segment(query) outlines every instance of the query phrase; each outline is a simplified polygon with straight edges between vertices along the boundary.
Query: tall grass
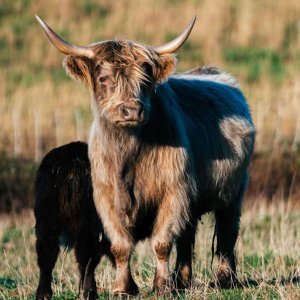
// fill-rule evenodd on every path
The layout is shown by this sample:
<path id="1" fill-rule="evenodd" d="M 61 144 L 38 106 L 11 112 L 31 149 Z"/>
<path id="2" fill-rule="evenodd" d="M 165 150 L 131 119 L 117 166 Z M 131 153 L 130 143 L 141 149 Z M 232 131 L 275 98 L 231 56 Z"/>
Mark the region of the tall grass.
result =
<path id="1" fill-rule="evenodd" d="M 300 255 L 298 250 L 300 246 L 300 224 L 299 211 L 295 210 L 293 206 L 281 203 L 268 206 L 261 205 L 257 207 L 247 208 L 242 216 L 240 236 L 237 244 L 238 266 L 238 277 L 241 283 L 241 287 L 230 291 L 220 291 L 212 286 L 213 276 L 211 265 L 211 244 L 214 226 L 211 216 L 206 216 L 199 225 L 196 241 L 194 263 L 194 276 L 192 288 L 184 292 L 172 295 L 168 295 L 167 299 L 296 299 L 300 298 Z M 0 271 L 0 299 L 34 299 L 34 292 L 37 286 L 38 274 L 34 245 L 33 216 L 25 213 L 23 216 L 2 218 L 0 225 Z M 62 250 L 54 272 L 53 286 L 55 295 L 54 299 L 75 299 L 79 278 L 73 253 Z M 141 291 L 139 299 L 159 299 L 151 292 L 155 266 L 155 261 L 147 243 L 139 246 L 131 261 L 133 275 Z M 109 299 L 108 292 L 114 278 L 114 271 L 107 260 L 103 260 L 96 270 L 98 291 L 101 299 Z M 171 254 L 171 270 L 174 266 L 175 252 Z M 216 259 L 212 270 L 216 270 Z"/>

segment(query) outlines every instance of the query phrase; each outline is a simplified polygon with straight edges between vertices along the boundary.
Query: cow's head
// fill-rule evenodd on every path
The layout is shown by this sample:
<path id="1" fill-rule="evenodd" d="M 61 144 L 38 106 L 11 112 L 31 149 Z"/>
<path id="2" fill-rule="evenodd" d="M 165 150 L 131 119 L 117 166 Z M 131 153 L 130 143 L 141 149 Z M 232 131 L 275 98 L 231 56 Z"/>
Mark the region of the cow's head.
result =
<path id="1" fill-rule="evenodd" d="M 96 117 L 103 118 L 116 126 L 129 127 L 134 127 L 142 125 L 148 120 L 151 108 L 150 95 L 154 90 L 156 85 L 164 81 L 173 73 L 176 61 L 173 54 L 187 39 L 193 27 L 196 17 L 193 18 L 183 33 L 172 41 L 164 45 L 157 47 L 146 46 L 128 41 L 104 41 L 92 44 L 88 46 L 76 46 L 65 41 L 56 34 L 47 24 L 37 17 L 38 20 L 52 44 L 61 52 L 68 55 L 64 61 L 64 66 L 70 76 L 83 82 L 91 91 L 93 100 L 92 104 Z"/>

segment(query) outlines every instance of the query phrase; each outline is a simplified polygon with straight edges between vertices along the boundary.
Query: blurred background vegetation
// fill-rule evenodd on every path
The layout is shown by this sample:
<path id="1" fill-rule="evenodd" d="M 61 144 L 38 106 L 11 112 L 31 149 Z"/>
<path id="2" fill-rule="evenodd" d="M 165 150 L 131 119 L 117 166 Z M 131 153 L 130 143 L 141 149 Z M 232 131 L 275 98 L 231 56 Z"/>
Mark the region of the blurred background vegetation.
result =
<path id="1" fill-rule="evenodd" d="M 86 141 L 92 118 L 88 91 L 81 85 L 72 81 L 65 73 L 61 65 L 64 56 L 55 50 L 48 41 L 34 17 L 37 13 L 66 40 L 82 45 L 101 40 L 114 38 L 135 40 L 146 44 L 157 45 L 168 41 L 181 32 L 193 15 L 197 14 L 197 22 L 187 42 L 178 52 L 178 72 L 198 66 L 213 65 L 237 77 L 249 102 L 257 131 L 256 147 L 252 165 L 248 199 L 284 200 L 298 202 L 300 195 L 299 182 L 300 152 L 300 0 L 185 0 L 147 0 L 141 1 L 125 0 L 115 1 L 93 0 L 51 0 L 51 4 L 45 0 L 1 0 L 0 6 L 0 211 L 17 211 L 32 204 L 32 190 L 36 166 L 45 153 L 54 147 L 78 139 Z"/>

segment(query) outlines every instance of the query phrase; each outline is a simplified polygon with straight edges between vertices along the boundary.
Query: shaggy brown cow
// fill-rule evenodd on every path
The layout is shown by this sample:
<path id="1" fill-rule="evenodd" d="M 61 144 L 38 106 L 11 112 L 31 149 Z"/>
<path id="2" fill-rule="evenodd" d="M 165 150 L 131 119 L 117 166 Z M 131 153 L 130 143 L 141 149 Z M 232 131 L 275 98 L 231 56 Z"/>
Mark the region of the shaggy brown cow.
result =
<path id="1" fill-rule="evenodd" d="M 220 258 L 218 277 L 221 284 L 231 284 L 235 276 L 235 263 L 234 248 L 238 233 L 241 203 L 247 180 L 247 170 L 254 143 L 254 129 L 246 101 L 233 79 L 225 74 L 210 74 L 201 76 L 188 74 L 172 75 L 176 61 L 173 53 L 185 42 L 195 22 L 195 17 L 183 33 L 174 40 L 163 46 L 153 47 L 122 40 L 103 41 L 85 47 L 68 44 L 57 35 L 42 20 L 38 19 L 49 39 L 59 51 L 68 55 L 63 63 L 70 76 L 84 82 L 91 92 L 94 120 L 91 130 L 89 142 L 89 156 L 91 163 L 94 192 L 94 200 L 105 230 L 112 244 L 111 249 L 115 257 L 117 269 L 116 278 L 112 291 L 116 294 L 135 294 L 138 289 L 131 275 L 129 262 L 131 254 L 137 241 L 149 237 L 151 241 L 157 261 L 154 288 L 162 292 L 169 281 L 168 261 L 173 242 L 176 239 L 177 255 L 176 271 L 177 286 L 184 287 L 189 285 L 191 277 L 191 261 L 197 221 L 200 216 L 209 211 L 214 211 L 216 219 L 217 251 Z"/>

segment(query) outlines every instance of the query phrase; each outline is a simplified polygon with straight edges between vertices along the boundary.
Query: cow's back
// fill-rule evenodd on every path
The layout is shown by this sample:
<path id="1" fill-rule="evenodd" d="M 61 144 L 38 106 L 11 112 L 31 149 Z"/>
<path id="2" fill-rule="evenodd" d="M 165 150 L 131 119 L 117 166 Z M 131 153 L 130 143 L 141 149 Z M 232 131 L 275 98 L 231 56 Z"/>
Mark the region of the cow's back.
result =
<path id="1" fill-rule="evenodd" d="M 172 123 L 180 124 L 186 134 L 187 140 L 182 145 L 178 144 L 185 147 L 190 161 L 193 166 L 198 196 L 204 198 L 207 194 L 211 198 L 218 198 L 227 202 L 230 195 L 236 193 L 241 181 L 244 180 L 246 171 L 253 149 L 255 132 L 248 106 L 244 97 L 240 90 L 232 85 L 214 81 L 205 80 L 204 75 L 199 80 L 197 75 L 188 75 L 188 77 L 182 76 L 177 76 L 169 79 L 165 84 L 161 86 L 157 93 L 162 98 L 165 108 L 165 113 L 170 116 L 170 107 L 178 112 L 173 114 L 174 119 Z M 169 97 L 164 97 L 165 94 L 169 94 Z"/>

